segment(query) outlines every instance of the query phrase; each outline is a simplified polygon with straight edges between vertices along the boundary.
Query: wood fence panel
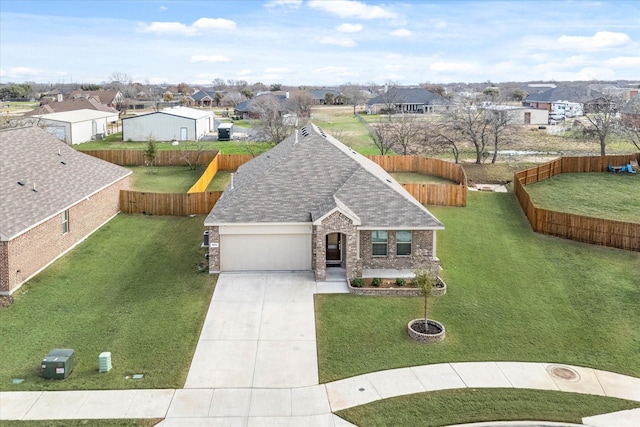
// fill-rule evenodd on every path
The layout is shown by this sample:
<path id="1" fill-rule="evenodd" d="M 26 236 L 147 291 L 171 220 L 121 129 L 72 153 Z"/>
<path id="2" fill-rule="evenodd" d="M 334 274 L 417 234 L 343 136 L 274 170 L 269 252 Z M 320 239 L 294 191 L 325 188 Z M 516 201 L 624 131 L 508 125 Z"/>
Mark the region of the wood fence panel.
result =
<path id="1" fill-rule="evenodd" d="M 222 194 L 220 191 L 195 193 L 160 193 L 140 192 L 125 190 L 121 190 L 120 195 L 120 207 L 122 212 L 126 213 L 169 216 L 205 215 L 209 213 Z"/>
<path id="2" fill-rule="evenodd" d="M 216 156 L 209 164 L 204 172 L 198 180 L 187 192 L 188 193 L 204 192 L 213 178 L 216 174 L 218 170 L 219 160 L 219 156 Z"/>
<path id="3" fill-rule="evenodd" d="M 243 164 L 249 161 L 255 157 L 249 154 L 244 155 L 240 154 L 241 155 L 235 154 L 237 155 L 220 154 L 219 159 L 219 170 L 235 171 Z"/>
<path id="4" fill-rule="evenodd" d="M 537 232 L 587 243 L 612 247 L 640 252 L 640 223 L 623 222 L 553 211 L 535 207 L 525 187 L 526 185 L 546 179 L 561 173 L 602 172 L 606 171 L 608 165 L 623 165 L 632 160 L 640 161 L 640 154 L 627 155 L 580 157 L 564 157 L 545 164 L 517 172 L 514 176 L 514 193 L 533 230 Z"/>
<path id="5" fill-rule="evenodd" d="M 205 150 L 198 152 L 195 150 L 157 150 L 156 153 L 155 165 L 160 166 L 179 166 L 188 165 L 187 156 L 192 163 L 205 164 L 209 164 L 218 154 L 218 150 Z M 79 150 L 84 153 L 118 165 L 134 166 L 145 165 L 144 150 Z"/>

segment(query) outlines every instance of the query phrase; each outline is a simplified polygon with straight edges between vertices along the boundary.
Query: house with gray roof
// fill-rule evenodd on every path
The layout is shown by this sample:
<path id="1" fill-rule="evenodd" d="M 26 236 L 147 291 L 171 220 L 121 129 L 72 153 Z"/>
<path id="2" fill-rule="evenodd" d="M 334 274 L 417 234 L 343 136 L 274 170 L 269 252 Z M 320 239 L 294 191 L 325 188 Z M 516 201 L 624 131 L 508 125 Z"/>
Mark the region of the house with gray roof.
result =
<path id="1" fill-rule="evenodd" d="M 213 110 L 203 110 L 185 107 L 172 107 L 156 112 L 138 115 L 122 119 L 123 141 L 145 141 L 151 138 L 157 141 L 191 141 L 198 140 L 214 130 L 215 116 Z"/>
<path id="2" fill-rule="evenodd" d="M 563 104 L 574 103 L 579 105 L 583 109 L 584 104 L 595 100 L 602 97 L 603 94 L 584 85 L 565 85 L 551 88 L 540 93 L 532 93 L 522 100 L 522 105 L 525 107 L 540 109 L 545 109 L 550 112 L 554 112 L 556 103 Z"/>
<path id="3" fill-rule="evenodd" d="M 436 253 L 436 231 L 444 228 L 442 223 L 414 198 L 380 166 L 346 146 L 313 124 L 308 124 L 267 152 L 242 165 L 233 176 L 231 182 L 204 222 L 209 234 L 209 269 L 211 273 L 237 271 L 283 270 L 315 271 L 316 280 L 326 280 L 327 268 L 336 267 L 344 268 L 349 279 L 362 276 L 369 270 L 401 270 L 431 267 L 437 269 L 439 262 Z"/>
<path id="4" fill-rule="evenodd" d="M 370 114 L 377 114 L 386 113 L 387 110 L 392 110 L 393 113 L 403 113 L 422 114 L 445 111 L 450 107 L 451 103 L 449 100 L 426 89 L 417 87 L 411 88 L 392 87 L 385 90 L 385 92 L 367 101 L 367 109 Z"/>
<path id="5" fill-rule="evenodd" d="M 75 246 L 117 214 L 120 210 L 119 196 L 120 190 L 129 188 L 129 170 L 77 151 L 44 130 L 34 126 L 0 130 L 0 213 L 0 294 L 11 294 L 28 280 Z"/>

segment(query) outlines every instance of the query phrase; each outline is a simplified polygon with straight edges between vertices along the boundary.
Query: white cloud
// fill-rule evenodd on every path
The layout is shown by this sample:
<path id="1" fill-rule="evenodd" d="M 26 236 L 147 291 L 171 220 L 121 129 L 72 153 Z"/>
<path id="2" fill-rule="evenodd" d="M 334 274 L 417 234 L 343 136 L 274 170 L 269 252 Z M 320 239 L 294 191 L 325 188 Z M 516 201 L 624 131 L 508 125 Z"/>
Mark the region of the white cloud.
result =
<path id="1" fill-rule="evenodd" d="M 602 31 L 596 33 L 592 36 L 570 36 L 564 35 L 559 37 L 557 41 L 561 46 L 566 48 L 583 49 L 589 50 L 616 47 L 624 45 L 631 42 L 631 38 L 625 33 Z"/>
<path id="2" fill-rule="evenodd" d="M 164 6 L 161 6 L 159 7 L 160 11 L 164 11 L 168 10 L 168 7 Z"/>
<path id="3" fill-rule="evenodd" d="M 248 76 L 253 74 L 252 70 L 248 69 L 244 69 L 237 72 L 239 73 L 236 73 L 240 76 Z"/>
<path id="4" fill-rule="evenodd" d="M 354 33 L 362 31 L 363 27 L 361 24 L 354 24 L 344 23 L 334 28 L 339 32 L 350 33 Z"/>
<path id="5" fill-rule="evenodd" d="M 343 18 L 373 19 L 388 18 L 396 18 L 397 14 L 380 6 L 368 5 L 359 1 L 341 0 L 328 1 L 324 0 L 311 0 L 307 3 L 311 8 L 322 10 L 326 12 L 334 14 Z"/>
<path id="6" fill-rule="evenodd" d="M 402 28 L 404 29 L 398 29 L 391 32 L 390 35 L 400 37 L 408 37 L 412 34 L 410 30 L 406 29 Z"/>
<path id="7" fill-rule="evenodd" d="M 302 4 L 302 0 L 271 0 L 264 4 L 264 7 L 270 8 L 279 7 L 289 7 L 298 9 L 301 4 Z"/>
<path id="8" fill-rule="evenodd" d="M 215 29 L 232 30 L 236 29 L 237 25 L 234 21 L 222 18 L 200 18 L 192 24 L 192 27 L 199 29 Z"/>
<path id="9" fill-rule="evenodd" d="M 313 69 L 313 73 L 328 76 L 339 77 L 343 77 L 356 76 L 357 74 L 343 67 L 322 67 L 314 70 Z"/>
<path id="10" fill-rule="evenodd" d="M 357 45 L 356 42 L 349 38 L 337 38 L 328 36 L 326 37 L 320 38 L 318 41 L 319 43 L 324 44 L 335 45 L 345 47 L 354 47 Z"/>
<path id="11" fill-rule="evenodd" d="M 640 57 L 616 57 L 614 58 L 610 58 L 603 63 L 608 67 L 619 68 L 629 68 L 637 70 L 640 69 Z"/>
<path id="12" fill-rule="evenodd" d="M 435 24 L 435 28 L 440 29 L 447 27 L 448 24 L 447 23 L 443 21 L 440 21 Z"/>
<path id="13" fill-rule="evenodd" d="M 193 36 L 203 31 L 200 30 L 209 30 L 213 29 L 228 30 L 234 30 L 237 26 L 235 22 L 233 21 L 221 18 L 200 18 L 191 25 L 189 26 L 179 22 L 153 22 L 150 24 L 139 24 L 139 31 L 142 32 L 160 34 Z"/>
<path id="14" fill-rule="evenodd" d="M 384 69 L 391 72 L 408 71 L 411 71 L 415 69 L 413 66 L 404 64 L 396 64 L 392 65 L 386 65 L 385 64 Z"/>

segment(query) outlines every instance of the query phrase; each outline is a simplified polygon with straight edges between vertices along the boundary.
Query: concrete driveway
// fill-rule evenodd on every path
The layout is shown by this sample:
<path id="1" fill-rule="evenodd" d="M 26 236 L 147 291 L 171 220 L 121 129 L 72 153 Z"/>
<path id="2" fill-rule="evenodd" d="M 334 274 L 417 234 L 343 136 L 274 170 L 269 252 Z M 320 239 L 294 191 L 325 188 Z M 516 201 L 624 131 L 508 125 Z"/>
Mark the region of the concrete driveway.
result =
<path id="1" fill-rule="evenodd" d="M 309 386 L 318 384 L 315 320 L 313 295 L 319 291 L 312 272 L 291 273 L 265 272 L 242 274 L 225 273 L 220 274 L 188 375 L 185 385 L 186 389 L 205 388 L 285 388 Z M 346 289 L 346 284 L 336 283 L 336 287 Z"/>

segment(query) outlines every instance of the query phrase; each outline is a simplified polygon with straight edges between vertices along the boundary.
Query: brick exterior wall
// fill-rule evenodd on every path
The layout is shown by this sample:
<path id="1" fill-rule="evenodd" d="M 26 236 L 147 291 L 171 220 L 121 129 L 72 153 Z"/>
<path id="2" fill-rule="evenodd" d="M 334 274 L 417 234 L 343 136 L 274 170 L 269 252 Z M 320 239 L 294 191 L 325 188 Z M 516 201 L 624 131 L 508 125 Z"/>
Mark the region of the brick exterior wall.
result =
<path id="1" fill-rule="evenodd" d="M 387 256 L 372 256 L 372 231 L 363 229 L 360 233 L 360 255 L 363 269 L 409 269 L 413 270 L 428 267 L 430 264 L 436 274 L 439 263 L 433 256 L 433 230 L 412 230 L 412 247 L 410 256 L 396 256 L 396 235 L 395 230 L 389 230 L 387 234 Z"/>
<path id="2" fill-rule="evenodd" d="M 10 294 L 20 287 L 23 283 L 80 242 L 106 222 L 120 211 L 119 193 L 121 189 L 129 189 L 129 176 L 69 208 L 69 231 L 64 235 L 62 231 L 62 212 L 8 242 L 0 242 L 0 294 Z"/>
<path id="3" fill-rule="evenodd" d="M 341 243 L 343 263 L 348 278 L 357 277 L 362 274 L 358 272 L 356 227 L 350 219 L 341 213 L 336 211 L 325 218 L 320 225 L 314 226 L 312 232 L 312 267 L 315 273 L 316 279 L 322 281 L 326 279 L 326 235 L 332 233 L 342 233 L 342 239 Z"/>

